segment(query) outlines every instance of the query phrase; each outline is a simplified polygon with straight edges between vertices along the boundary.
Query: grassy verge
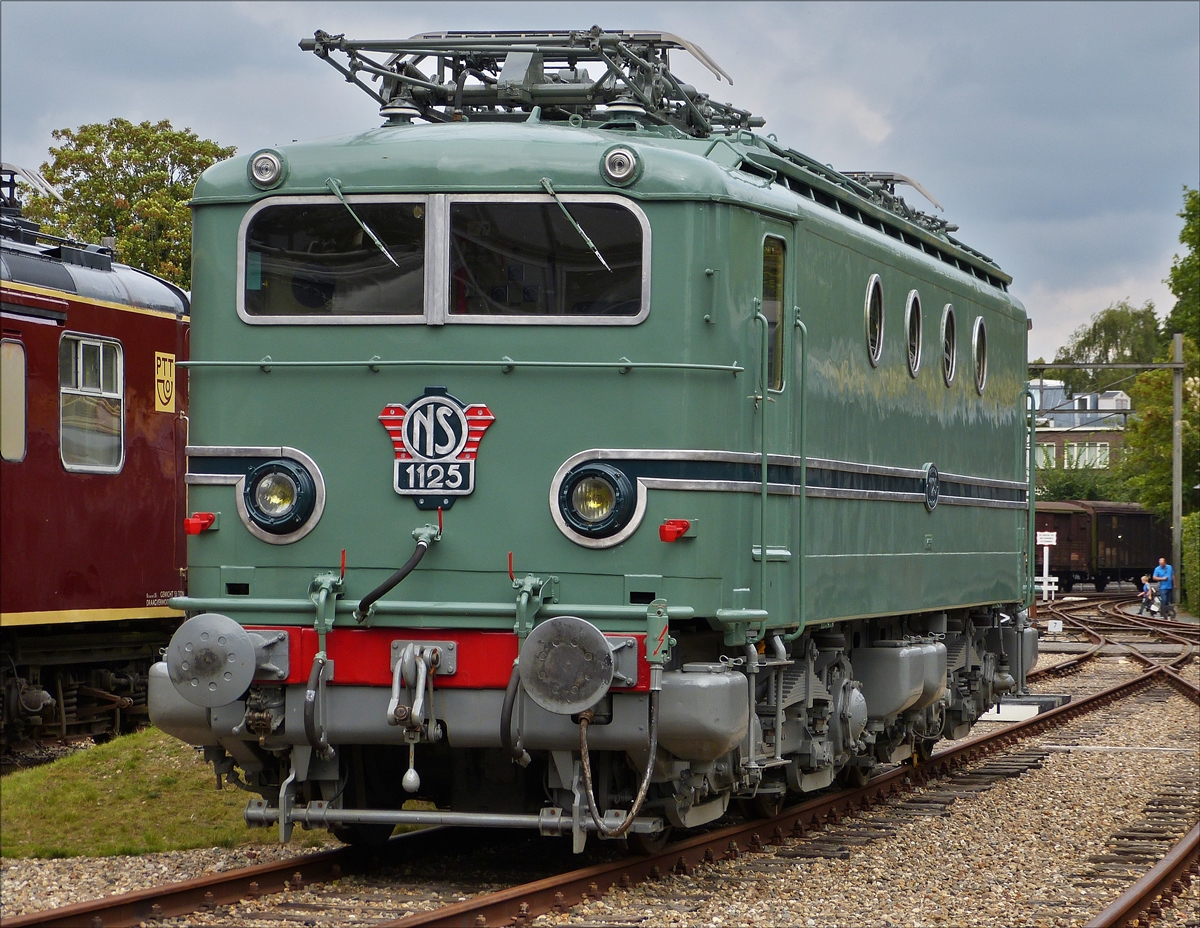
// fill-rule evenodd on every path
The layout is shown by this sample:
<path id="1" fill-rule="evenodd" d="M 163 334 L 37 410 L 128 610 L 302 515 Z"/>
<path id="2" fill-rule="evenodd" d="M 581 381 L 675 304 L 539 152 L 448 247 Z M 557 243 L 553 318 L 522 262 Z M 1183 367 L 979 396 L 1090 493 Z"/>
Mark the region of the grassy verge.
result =
<path id="1" fill-rule="evenodd" d="M 6 775 L 0 785 L 0 857 L 42 857 L 101 856 L 275 842 L 278 833 L 273 829 L 248 829 L 241 816 L 250 794 L 231 787 L 217 792 L 213 773 L 197 751 L 155 729 L 147 729 L 36 768 Z M 293 842 L 303 845 L 320 845 L 331 840 L 325 831 L 305 832 L 297 828 Z"/>

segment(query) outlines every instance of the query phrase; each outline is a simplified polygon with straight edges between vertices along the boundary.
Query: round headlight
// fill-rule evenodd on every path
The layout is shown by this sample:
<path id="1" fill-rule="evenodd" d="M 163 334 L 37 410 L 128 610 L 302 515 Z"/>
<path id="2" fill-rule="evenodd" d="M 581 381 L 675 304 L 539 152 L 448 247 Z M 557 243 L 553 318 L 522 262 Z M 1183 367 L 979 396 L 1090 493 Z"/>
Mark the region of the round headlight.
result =
<path id="1" fill-rule="evenodd" d="M 286 474 L 279 472 L 270 472 L 262 477 L 255 486 L 255 499 L 258 509 L 266 515 L 273 518 L 285 517 L 294 509 L 298 499 L 298 488 L 295 481 Z"/>
<path id="2" fill-rule="evenodd" d="M 262 150 L 253 155 L 248 164 L 248 175 L 252 183 L 259 187 L 264 189 L 276 186 L 283 180 L 285 173 L 285 163 L 281 154 L 271 150 Z"/>
<path id="3" fill-rule="evenodd" d="M 620 146 L 609 149 L 602 158 L 602 173 L 606 180 L 617 186 L 624 186 L 635 180 L 640 171 L 640 163 L 634 151 L 627 147 Z"/>
<path id="4" fill-rule="evenodd" d="M 285 535 L 297 530 L 306 523 L 314 511 L 316 499 L 315 483 L 307 470 L 297 462 L 290 460 L 273 460 L 258 466 L 247 475 L 243 496 L 247 514 L 252 522 L 263 530 L 273 535 Z"/>
<path id="5" fill-rule="evenodd" d="M 571 496 L 571 504 L 576 513 L 586 522 L 593 524 L 603 521 L 612 513 L 616 503 L 616 494 L 612 485 L 608 480 L 600 476 L 588 476 L 576 483 Z"/>
<path id="6" fill-rule="evenodd" d="M 559 489 L 559 508 L 563 518 L 573 531 L 594 538 L 605 538 L 615 534 L 625 527 L 633 516 L 636 506 L 636 495 L 629 477 L 617 468 L 601 463 L 588 463 L 577 468 L 565 477 Z"/>

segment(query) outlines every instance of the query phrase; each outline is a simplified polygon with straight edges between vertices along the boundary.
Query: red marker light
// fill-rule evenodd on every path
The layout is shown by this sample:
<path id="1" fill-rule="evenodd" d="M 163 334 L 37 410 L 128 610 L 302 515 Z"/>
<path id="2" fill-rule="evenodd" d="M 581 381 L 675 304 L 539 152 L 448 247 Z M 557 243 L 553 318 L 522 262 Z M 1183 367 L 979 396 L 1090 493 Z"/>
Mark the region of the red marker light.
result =
<path id="1" fill-rule="evenodd" d="M 216 520 L 216 515 L 212 513 L 198 512 L 184 519 L 184 529 L 186 534 L 193 535 L 197 535 L 213 526 Z"/>
<path id="2" fill-rule="evenodd" d="M 670 519 L 662 523 L 659 528 L 660 541 L 671 543 L 676 541 L 687 533 L 691 526 L 690 520 L 682 519 Z"/>

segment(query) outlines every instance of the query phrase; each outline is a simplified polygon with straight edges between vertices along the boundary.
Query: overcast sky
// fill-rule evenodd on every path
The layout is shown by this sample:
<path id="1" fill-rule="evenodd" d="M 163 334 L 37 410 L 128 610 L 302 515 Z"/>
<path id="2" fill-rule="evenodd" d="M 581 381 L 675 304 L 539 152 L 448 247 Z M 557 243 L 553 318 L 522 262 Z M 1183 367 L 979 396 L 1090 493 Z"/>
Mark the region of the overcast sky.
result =
<path id="1" fill-rule="evenodd" d="M 1015 278 L 1013 290 L 1033 316 L 1030 356 L 1050 356 L 1075 328 L 1116 299 L 1153 300 L 1163 316 L 1174 302 L 1163 282 L 1178 246 L 1183 187 L 1200 183 L 1200 3 L 1119 4 L 655 3 L 56 3 L 4 1 L 0 6 L 0 157 L 33 168 L 46 160 L 52 129 L 122 117 L 135 121 L 164 119 L 245 152 L 267 145 L 354 131 L 380 123 L 374 102 L 296 44 L 318 28 L 355 37 L 400 37 L 431 30 L 618 28 L 672 31 L 699 44 L 735 79 L 731 89 L 679 54 L 671 64 L 704 92 L 763 116 L 782 142 L 843 170 L 889 170 L 915 177 L 942 203 L 964 242 L 990 255 Z M 911 189 L 908 201 L 929 209 Z"/>

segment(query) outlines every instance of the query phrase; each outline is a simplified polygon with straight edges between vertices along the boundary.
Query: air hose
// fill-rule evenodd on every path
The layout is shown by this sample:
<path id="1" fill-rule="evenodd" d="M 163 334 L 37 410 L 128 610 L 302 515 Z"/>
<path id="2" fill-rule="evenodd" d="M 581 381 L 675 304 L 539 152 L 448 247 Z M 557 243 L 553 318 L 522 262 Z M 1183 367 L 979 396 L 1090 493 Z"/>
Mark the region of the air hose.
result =
<path id="1" fill-rule="evenodd" d="M 659 690 L 651 690 L 649 706 L 649 756 L 639 789 L 632 807 L 623 822 L 613 830 L 603 823 L 599 815 L 593 789 L 587 740 L 587 726 L 594 717 L 590 709 L 579 716 L 581 764 L 586 796 L 590 813 L 601 835 L 611 838 L 621 837 L 629 831 L 645 800 L 651 780 L 657 754 Z"/>
<path id="2" fill-rule="evenodd" d="M 512 738 L 512 721 L 515 704 L 520 682 L 519 667 L 515 661 L 506 690 L 502 707 L 500 735 L 502 747 L 512 758 L 516 763 L 523 767 L 527 766 L 531 761 L 530 755 L 525 751 L 519 741 L 514 745 Z"/>
<path id="3" fill-rule="evenodd" d="M 360 622 L 369 616 L 370 611 L 376 602 L 389 592 L 408 576 L 417 566 L 430 546 L 430 540 L 422 538 L 418 542 L 415 550 L 408 560 L 393 574 L 389 578 L 363 598 L 355 612 L 355 618 Z"/>
<path id="4" fill-rule="evenodd" d="M 332 756 L 333 751 L 327 741 L 323 726 L 319 734 L 316 730 L 315 710 L 322 673 L 327 660 L 325 653 L 318 653 L 314 659 L 304 696 L 303 719 L 305 735 L 307 740 L 319 757 L 326 759 Z"/>

